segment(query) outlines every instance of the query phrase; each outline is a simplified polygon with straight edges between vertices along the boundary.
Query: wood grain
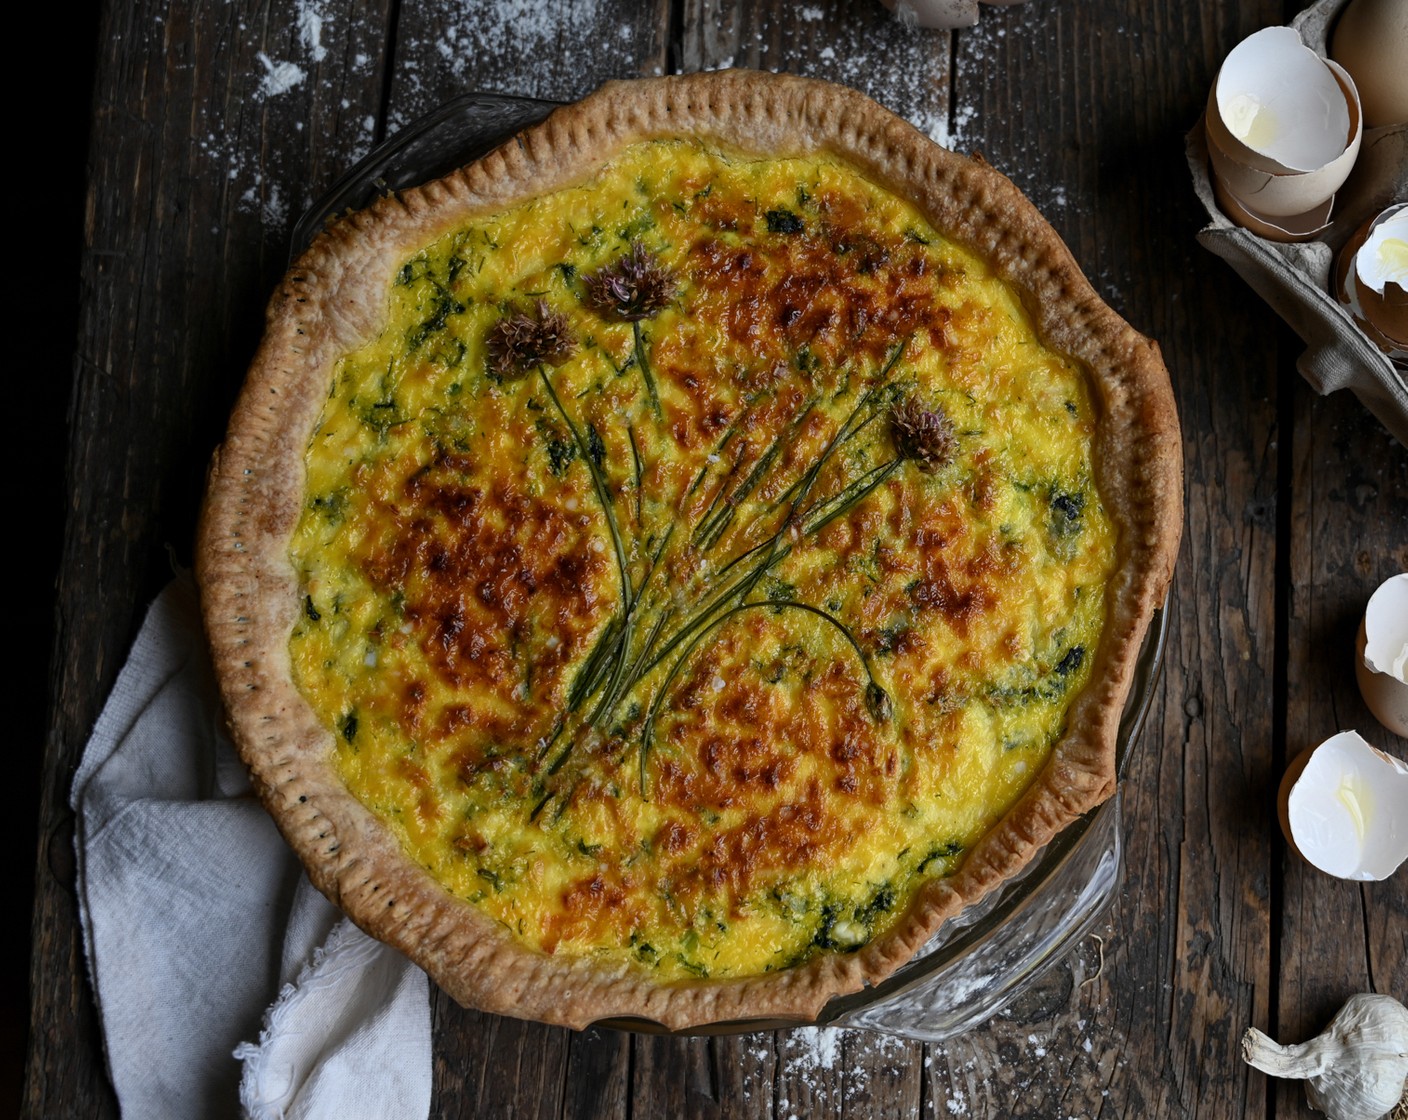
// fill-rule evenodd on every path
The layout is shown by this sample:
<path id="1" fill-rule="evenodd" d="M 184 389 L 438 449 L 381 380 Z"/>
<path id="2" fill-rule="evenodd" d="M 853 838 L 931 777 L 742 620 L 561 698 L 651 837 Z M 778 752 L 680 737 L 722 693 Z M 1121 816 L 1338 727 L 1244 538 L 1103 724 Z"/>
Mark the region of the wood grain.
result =
<path id="1" fill-rule="evenodd" d="M 779 71 L 838 82 L 865 93 L 937 140 L 947 136 L 950 120 L 949 82 L 952 38 L 948 33 L 903 26 L 871 0 L 820 0 L 802 5 L 785 0 L 740 4 L 719 0 L 683 0 L 683 21 L 680 54 L 683 72 L 734 67 Z"/>
<path id="2" fill-rule="evenodd" d="M 1171 5 L 1034 5 L 985 14 L 978 30 L 959 35 L 955 65 L 956 147 L 976 149 L 1027 192 L 1062 234 L 1102 295 L 1137 327 L 1161 341 L 1173 377 L 1185 434 L 1187 521 L 1177 577 L 1170 596 L 1172 628 L 1162 681 L 1126 787 L 1126 884 L 1113 914 L 1102 985 L 1113 1003 L 1091 1035 L 1090 1068 L 1073 1074 L 1060 1106 L 1072 1113 L 1209 1117 L 1260 1115 L 1263 1091 L 1234 1061 L 1238 1026 L 1265 1014 L 1269 972 L 1269 815 L 1261 792 L 1272 774 L 1277 356 L 1262 340 L 1272 329 L 1270 316 L 1229 272 L 1203 255 L 1187 234 L 1200 222 L 1181 161 L 1181 133 L 1194 122 L 1218 60 L 1241 36 L 1280 15 Z M 1008 1106 L 1018 1116 L 1052 1116 L 1052 1100 L 1021 1095 Z M 1018 1066 L 1035 1065 L 1032 1045 L 1017 1049 Z M 1177 67 L 1155 65 L 1154 55 L 1175 55 Z M 1171 51 L 1172 43 L 1201 44 L 1202 50 Z"/>
<path id="3" fill-rule="evenodd" d="M 1288 698 L 1284 736 L 1286 761 L 1341 730 L 1357 729 L 1373 746 L 1408 758 L 1408 744 L 1381 727 L 1360 697 L 1353 669 L 1357 632 L 1366 602 L 1383 580 L 1408 569 L 1408 455 L 1347 392 L 1320 399 L 1304 385 L 1297 385 L 1289 457 L 1292 467 L 1288 560 L 1291 589 L 1286 621 Z M 1318 1034 L 1351 994 L 1374 991 L 1408 1002 L 1408 877 L 1401 873 L 1381 883 L 1358 884 L 1336 880 L 1309 867 L 1278 840 L 1277 853 L 1283 867 L 1284 901 L 1280 938 L 1280 974 L 1273 1037 L 1295 1043 Z M 1283 1082 L 1277 1089 L 1277 1115 L 1312 1116 L 1299 1085 Z"/>
<path id="4" fill-rule="evenodd" d="M 388 123 L 395 128 L 434 108 L 449 96 L 473 90 L 565 101 L 578 99 L 609 79 L 655 75 L 667 72 L 669 0 L 564 0 L 552 3 L 466 5 L 455 0 L 402 0 L 395 29 L 397 58 L 388 104 Z"/>

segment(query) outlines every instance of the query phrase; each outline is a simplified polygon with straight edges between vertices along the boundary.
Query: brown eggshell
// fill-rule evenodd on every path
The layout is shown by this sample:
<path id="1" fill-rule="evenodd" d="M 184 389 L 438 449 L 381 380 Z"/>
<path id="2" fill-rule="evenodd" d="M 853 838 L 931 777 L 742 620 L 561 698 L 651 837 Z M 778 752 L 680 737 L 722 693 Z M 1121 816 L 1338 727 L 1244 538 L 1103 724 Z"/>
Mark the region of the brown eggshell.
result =
<path id="1" fill-rule="evenodd" d="M 1346 68 L 1353 77 L 1361 97 L 1366 126 L 1372 128 L 1408 122 L 1408 0 L 1351 0 L 1339 16 L 1330 45 L 1330 56 Z"/>
<path id="2" fill-rule="evenodd" d="M 1268 240 L 1286 243 L 1302 242 L 1314 239 L 1329 227 L 1334 203 L 1334 195 L 1305 214 L 1282 216 L 1264 215 L 1248 207 L 1234 194 L 1215 169 L 1212 177 L 1214 193 L 1219 206 L 1228 217 L 1237 224 Z"/>

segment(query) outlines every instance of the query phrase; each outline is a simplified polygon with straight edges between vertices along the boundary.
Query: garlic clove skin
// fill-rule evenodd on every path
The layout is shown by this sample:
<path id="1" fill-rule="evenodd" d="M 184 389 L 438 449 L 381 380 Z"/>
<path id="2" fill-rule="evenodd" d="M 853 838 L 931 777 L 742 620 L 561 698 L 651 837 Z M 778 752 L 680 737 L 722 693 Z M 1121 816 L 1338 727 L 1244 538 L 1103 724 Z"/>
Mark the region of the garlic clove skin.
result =
<path id="1" fill-rule="evenodd" d="M 1402 1100 L 1408 1077 L 1408 1008 L 1387 995 L 1359 994 L 1351 997 L 1320 1036 L 1299 1045 L 1280 1046 L 1256 1028 L 1249 1028 L 1242 1037 L 1242 1056 L 1251 1066 L 1273 1076 L 1307 1080 L 1306 1095 L 1312 1107 L 1325 1113 L 1329 1120 L 1379 1120 Z"/>

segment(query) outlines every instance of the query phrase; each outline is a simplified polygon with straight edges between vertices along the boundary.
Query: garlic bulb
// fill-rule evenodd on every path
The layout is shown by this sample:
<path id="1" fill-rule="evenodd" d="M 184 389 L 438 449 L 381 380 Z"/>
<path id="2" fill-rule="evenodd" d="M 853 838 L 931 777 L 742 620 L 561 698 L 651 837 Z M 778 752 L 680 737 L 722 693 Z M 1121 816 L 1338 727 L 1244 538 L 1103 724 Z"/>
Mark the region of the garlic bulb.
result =
<path id="1" fill-rule="evenodd" d="M 1408 1078 L 1408 1008 L 1387 995 L 1361 994 L 1352 996 L 1321 1035 L 1300 1045 L 1280 1046 L 1256 1028 L 1249 1028 L 1242 1037 L 1242 1058 L 1254 1067 L 1274 1076 L 1307 1080 L 1306 1093 L 1311 1106 L 1327 1115 L 1330 1120 L 1379 1120 L 1401 1101 Z"/>

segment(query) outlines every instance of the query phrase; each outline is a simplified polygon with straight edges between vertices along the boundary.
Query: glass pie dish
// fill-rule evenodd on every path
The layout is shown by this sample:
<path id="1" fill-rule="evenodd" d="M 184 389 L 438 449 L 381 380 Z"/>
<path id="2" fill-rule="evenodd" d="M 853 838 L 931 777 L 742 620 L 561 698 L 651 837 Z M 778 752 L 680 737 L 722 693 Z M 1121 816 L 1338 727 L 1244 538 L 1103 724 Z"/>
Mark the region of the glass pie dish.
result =
<path id="1" fill-rule="evenodd" d="M 1066 828 L 1014 878 L 944 924 L 915 958 L 879 984 L 830 1000 L 811 1024 L 869 1029 L 919 1039 L 942 1040 L 978 1025 L 1010 1002 L 1089 932 L 1118 888 L 1121 876 L 1120 796 L 1118 792 L 1104 805 Z M 548 115 L 557 103 L 473 92 L 456 98 L 401 130 L 354 166 L 303 216 L 292 233 L 292 255 L 297 258 L 328 222 L 377 198 L 431 180 L 481 156 Z M 1152 619 L 1119 729 L 1116 752 L 1121 773 L 1142 725 L 1160 665 L 1166 624 L 1163 610 Z M 803 1025 L 795 1020 L 751 1019 L 710 1023 L 684 1033 L 731 1033 Z M 663 1033 L 664 1027 L 644 1020 L 613 1019 L 598 1025 Z"/>

